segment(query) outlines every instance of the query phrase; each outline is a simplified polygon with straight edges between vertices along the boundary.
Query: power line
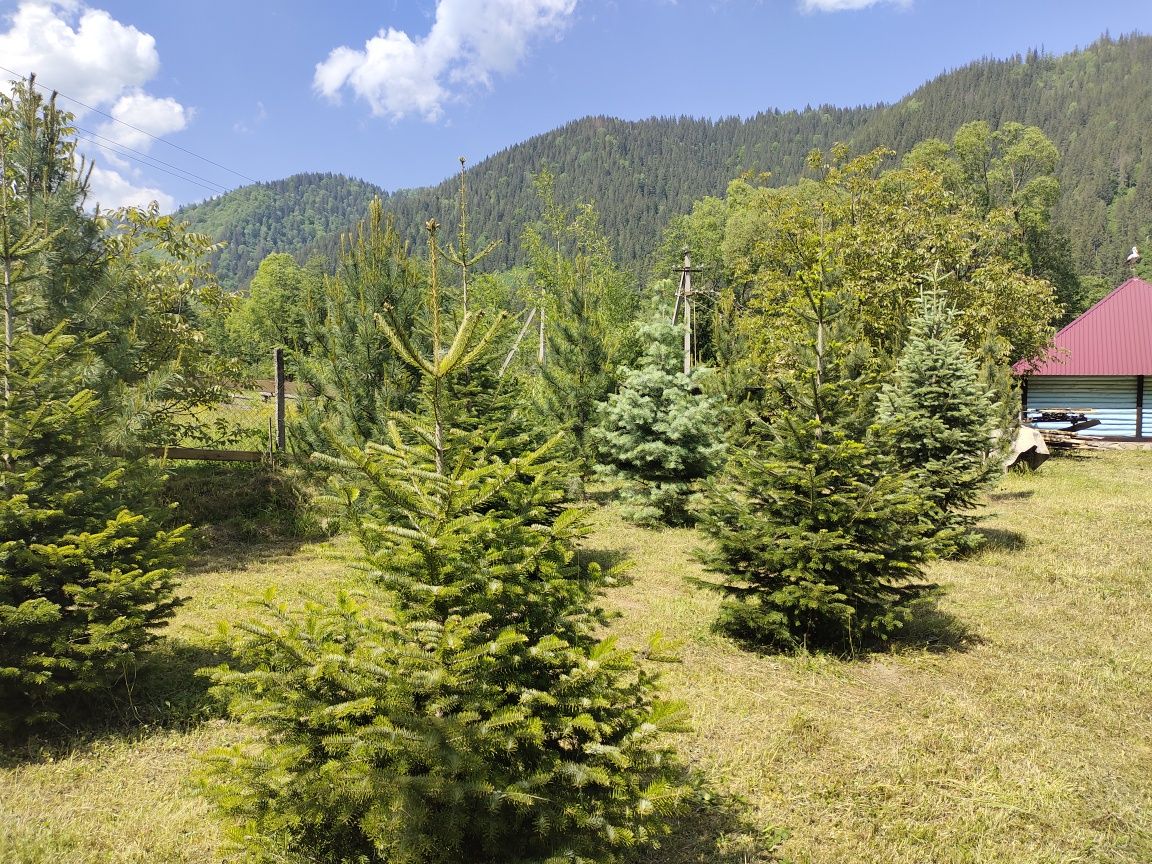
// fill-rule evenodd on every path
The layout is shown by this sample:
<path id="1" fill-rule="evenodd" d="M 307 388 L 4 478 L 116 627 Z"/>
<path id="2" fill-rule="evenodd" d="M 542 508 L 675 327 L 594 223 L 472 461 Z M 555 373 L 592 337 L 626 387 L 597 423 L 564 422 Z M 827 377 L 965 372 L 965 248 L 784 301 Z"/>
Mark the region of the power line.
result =
<path id="1" fill-rule="evenodd" d="M 42 90 L 53 92 L 61 97 L 82 107 L 142 134 L 160 143 L 164 144 L 252 183 L 258 183 L 258 180 L 167 140 L 159 137 L 147 131 L 59 91 L 36 82 L 35 85 Z M 31 76 L 25 76 L 0 64 L 0 69 L 23 80 Z"/>
<path id="2" fill-rule="evenodd" d="M 75 126 L 76 131 L 107 142 L 111 145 L 137 155 L 138 159 L 125 153 L 119 153 L 126 158 L 141 162 L 149 167 L 165 166 L 186 176 L 189 182 L 202 181 L 220 192 L 229 192 L 228 188 L 208 178 L 203 177 L 180 167 L 123 144 L 120 142 L 79 126 Z M 103 146 L 94 141 L 85 139 L 98 146 Z"/>
<path id="3" fill-rule="evenodd" d="M 244 174 L 198 154 L 181 146 L 154 135 L 134 125 L 118 119 L 105 112 L 87 105 L 62 93 L 57 94 L 74 103 L 134 130 L 156 141 L 192 156 L 200 160 L 237 176 L 252 183 L 260 182 Z"/>
<path id="4" fill-rule="evenodd" d="M 201 187 L 212 193 L 217 194 L 221 191 L 229 191 L 223 187 L 212 187 L 188 178 L 173 171 L 168 170 L 155 165 L 144 163 L 148 167 L 166 174 L 168 174 L 181 180 Z M 82 140 L 95 146 L 105 150 L 115 155 L 127 158 L 135 158 L 123 153 L 118 152 L 108 145 L 102 144 L 96 140 L 78 136 Z"/>

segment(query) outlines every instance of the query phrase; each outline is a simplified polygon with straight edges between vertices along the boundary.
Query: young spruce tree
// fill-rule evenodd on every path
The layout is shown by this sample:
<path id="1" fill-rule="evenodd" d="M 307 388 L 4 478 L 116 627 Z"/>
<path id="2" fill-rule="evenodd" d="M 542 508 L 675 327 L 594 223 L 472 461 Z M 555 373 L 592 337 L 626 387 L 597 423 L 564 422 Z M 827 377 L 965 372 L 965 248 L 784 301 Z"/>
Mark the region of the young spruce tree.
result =
<path id="1" fill-rule="evenodd" d="M 453 335 L 446 338 L 436 266 L 435 223 L 430 223 L 427 353 L 408 334 L 383 325 L 393 348 L 422 381 L 417 409 L 393 417 L 382 438 L 359 447 L 338 442 L 338 457 L 320 457 L 334 470 L 329 501 L 353 512 L 362 588 L 293 612 L 269 599 L 265 621 L 243 626 L 235 647 L 239 665 L 214 671 L 215 691 L 235 717 L 265 733 L 259 741 L 213 755 L 204 783 L 249 861 L 396 864 L 559 862 L 608 862 L 626 850 L 656 841 L 680 792 L 659 735 L 676 718 L 675 708 L 654 701 L 652 679 L 628 653 L 593 635 L 601 617 L 590 601 L 607 575 L 577 562 L 573 546 L 584 531 L 581 510 L 558 507 L 564 472 L 553 457 L 558 441 L 518 453 L 501 431 L 506 417 L 485 417 L 481 401 L 459 413 L 453 395 L 482 386 L 487 376 L 473 374 L 463 390 L 458 379 L 485 361 L 502 324 L 483 327 L 478 311 L 461 312 Z"/>
<path id="2" fill-rule="evenodd" d="M 976 520 L 971 511 L 978 507 L 980 494 L 1002 472 L 995 443 L 999 417 L 978 363 L 970 356 L 954 328 L 955 314 L 937 293 L 920 298 L 918 312 L 892 378 L 879 395 L 875 436 L 877 444 L 890 452 L 900 470 L 914 474 L 922 494 L 933 507 L 929 518 L 935 527 L 935 537 L 941 556 L 977 548 L 981 537 L 972 530 Z"/>
<path id="3" fill-rule="evenodd" d="M 700 554 L 708 569 L 724 578 L 716 587 L 725 595 L 719 626 L 737 637 L 779 650 L 822 649 L 851 652 L 869 642 L 885 639 L 903 625 L 911 603 L 932 587 L 922 582 L 922 566 L 929 554 L 924 501 L 914 492 L 910 478 L 864 438 L 860 414 L 869 389 L 852 372 L 850 344 L 833 309 L 831 293 L 819 286 L 806 290 L 814 337 L 796 353 L 794 381 L 783 385 L 780 406 L 733 455 L 725 472 L 710 487 L 701 525 L 712 544 Z"/>
<path id="4" fill-rule="evenodd" d="M 648 344 L 637 369 L 626 369 L 619 392 L 610 396 L 602 408 L 600 424 L 594 431 L 602 476 L 623 481 L 622 497 L 626 517 L 639 524 L 685 524 L 691 521 L 698 483 L 720 468 L 726 450 L 717 401 L 699 391 L 700 368 L 684 375 L 679 344 L 680 330 L 666 323 L 653 323 L 640 330 L 640 339 Z"/>
<path id="5" fill-rule="evenodd" d="M 60 263 L 84 227 L 55 217 L 60 210 L 72 215 L 73 187 L 54 173 L 75 169 L 74 163 L 46 158 L 38 175 L 29 165 L 39 145 L 56 147 L 60 116 L 52 104 L 38 101 L 30 84 L 16 88 L 16 102 L 0 98 L 0 273 L 4 326 L 0 352 L 0 735 L 21 731 L 75 707 L 78 696 L 105 688 L 123 676 L 175 607 L 175 569 L 181 557 L 184 529 L 162 530 L 154 504 L 156 474 L 144 463 L 112 458 L 105 451 L 116 408 L 86 384 L 97 348 L 94 341 L 65 333 L 74 322 L 62 319 L 51 298 L 61 279 L 79 279 L 84 271 Z"/>

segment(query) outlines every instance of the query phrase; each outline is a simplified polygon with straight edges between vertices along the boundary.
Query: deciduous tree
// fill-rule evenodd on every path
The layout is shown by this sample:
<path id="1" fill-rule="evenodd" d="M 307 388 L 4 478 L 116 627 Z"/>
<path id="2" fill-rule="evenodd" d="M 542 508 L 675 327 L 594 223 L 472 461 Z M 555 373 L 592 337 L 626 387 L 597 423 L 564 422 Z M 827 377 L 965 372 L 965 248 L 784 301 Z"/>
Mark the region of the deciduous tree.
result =
<path id="1" fill-rule="evenodd" d="M 810 178 L 790 187 L 767 189 L 740 179 L 729 186 L 722 244 L 725 276 L 743 323 L 743 333 L 762 376 L 775 374 L 787 361 L 790 344 L 805 337 L 805 327 L 791 309 L 803 310 L 806 301 L 799 286 L 805 273 L 820 265 L 832 274 L 877 361 L 891 363 L 901 350 L 914 312 L 914 303 L 934 272 L 949 274 L 948 299 L 957 309 L 957 329 L 964 342 L 975 351 L 993 334 L 1005 352 L 1001 362 L 1034 355 L 1046 348 L 1059 311 L 1051 285 L 1005 251 L 1002 228 L 968 201 L 949 190 L 947 175 L 919 164 L 884 171 L 889 152 L 882 149 L 850 160 L 844 147 L 836 147 L 830 157 L 814 151 L 810 159 Z"/>
<path id="2" fill-rule="evenodd" d="M 292 256 L 282 253 L 273 253 L 264 258 L 250 282 L 248 294 L 237 303 L 229 313 L 226 326 L 232 349 L 249 363 L 266 362 L 274 347 L 292 348 L 291 355 L 307 355 L 311 346 L 306 324 L 310 314 L 309 306 L 320 302 L 322 276 L 314 270 L 298 265 Z"/>

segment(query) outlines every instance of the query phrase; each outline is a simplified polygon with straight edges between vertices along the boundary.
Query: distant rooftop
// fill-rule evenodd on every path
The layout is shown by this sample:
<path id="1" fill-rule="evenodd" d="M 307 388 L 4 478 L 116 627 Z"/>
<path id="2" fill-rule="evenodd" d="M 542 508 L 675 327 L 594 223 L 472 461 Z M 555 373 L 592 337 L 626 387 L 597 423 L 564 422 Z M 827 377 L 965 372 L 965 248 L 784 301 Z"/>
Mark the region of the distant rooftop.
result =
<path id="1" fill-rule="evenodd" d="M 1031 364 L 1018 363 L 1014 369 L 1019 373 L 1053 376 L 1121 376 L 1152 375 L 1152 284 L 1134 277 L 1126 281 L 1089 309 L 1058 332 L 1046 358 Z"/>

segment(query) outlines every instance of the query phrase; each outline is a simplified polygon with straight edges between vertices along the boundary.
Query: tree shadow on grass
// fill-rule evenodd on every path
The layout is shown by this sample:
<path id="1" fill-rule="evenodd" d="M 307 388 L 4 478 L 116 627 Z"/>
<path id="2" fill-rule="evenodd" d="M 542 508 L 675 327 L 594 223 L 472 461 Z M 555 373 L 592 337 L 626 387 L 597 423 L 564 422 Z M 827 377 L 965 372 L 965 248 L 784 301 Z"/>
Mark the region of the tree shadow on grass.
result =
<path id="1" fill-rule="evenodd" d="M 994 501 L 1026 500 L 1035 496 L 1035 490 L 1014 490 L 1016 491 L 996 492 L 992 492 L 988 494 L 989 500 Z"/>
<path id="2" fill-rule="evenodd" d="M 222 714 L 208 694 L 211 683 L 207 677 L 197 674 L 198 669 L 217 665 L 229 659 L 228 654 L 176 638 L 166 638 L 160 640 L 133 665 L 124 669 L 122 679 L 110 687 L 83 696 L 55 709 L 60 712 L 57 718 L 18 737 L 0 743 L 0 765 L 45 761 L 60 757 L 99 740 L 113 738 L 133 738 L 161 731 L 190 729 Z"/>
<path id="3" fill-rule="evenodd" d="M 192 557 L 187 569 L 188 575 L 192 577 L 204 572 L 229 572 L 245 570 L 252 566 L 290 558 L 309 542 L 302 539 L 288 540 L 243 541 L 232 538 L 221 538 L 202 544 Z"/>
<path id="4" fill-rule="evenodd" d="M 963 620 L 941 608 L 937 597 L 926 597 L 915 602 L 911 605 L 909 618 L 904 625 L 888 642 L 888 650 L 917 649 L 937 653 L 963 652 L 984 643 L 984 639 L 967 625 Z"/>
<path id="5" fill-rule="evenodd" d="M 188 642 L 177 638 L 165 638 L 142 658 L 132 680 L 127 676 L 112 705 L 114 717 L 124 724 L 134 723 L 163 728 L 188 728 L 218 716 L 219 712 L 208 694 L 211 683 L 207 677 L 197 674 L 200 669 L 219 665 L 230 659 L 230 654 L 215 647 Z"/>
<path id="6" fill-rule="evenodd" d="M 603 507 L 613 503 L 619 498 L 619 489 L 616 485 L 597 484 L 583 487 L 579 496 L 574 496 L 578 500 L 582 500 Z"/>
<path id="7" fill-rule="evenodd" d="M 1102 451 L 1097 449 L 1066 447 L 1058 447 L 1052 449 L 1051 456 L 1052 459 L 1060 461 L 1083 462 L 1091 461 L 1097 458 Z"/>
<path id="8" fill-rule="evenodd" d="M 919 650 L 934 653 L 961 652 L 983 643 L 984 639 L 959 618 L 938 605 L 943 592 L 938 587 L 928 586 L 923 594 L 907 602 L 903 626 L 883 638 L 878 636 L 851 637 L 839 630 L 834 639 L 825 633 L 825 640 L 792 644 L 768 643 L 761 640 L 758 633 L 720 620 L 714 623 L 713 630 L 732 640 L 741 650 L 764 657 L 778 657 L 816 655 L 850 662 L 868 659 L 873 656 L 908 650 Z"/>
<path id="9" fill-rule="evenodd" d="M 684 812 L 676 816 L 672 833 L 661 841 L 659 848 L 638 853 L 630 860 L 635 864 L 766 864 L 783 860 L 777 853 L 788 833 L 780 828 L 758 826 L 748 817 L 746 804 L 736 798 L 697 791 Z"/>
<path id="10" fill-rule="evenodd" d="M 1005 529 L 986 527 L 977 527 L 974 532 L 983 539 L 973 554 L 978 554 L 984 552 L 1015 552 L 1023 550 L 1027 545 L 1027 540 L 1025 536 L 1018 532 Z"/>

